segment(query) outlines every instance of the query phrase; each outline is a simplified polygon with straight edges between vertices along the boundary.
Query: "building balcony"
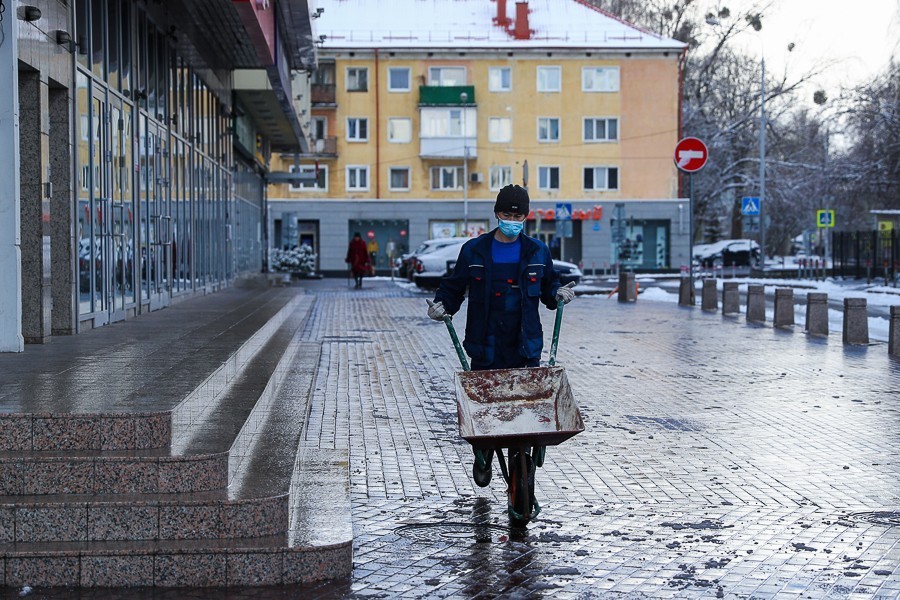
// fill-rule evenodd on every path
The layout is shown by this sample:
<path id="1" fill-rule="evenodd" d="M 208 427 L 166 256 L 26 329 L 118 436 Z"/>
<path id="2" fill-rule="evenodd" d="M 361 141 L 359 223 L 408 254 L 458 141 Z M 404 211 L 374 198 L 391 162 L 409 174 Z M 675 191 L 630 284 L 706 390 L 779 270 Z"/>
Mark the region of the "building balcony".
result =
<path id="1" fill-rule="evenodd" d="M 454 137 L 420 137 L 420 158 L 425 159 L 462 159 L 466 154 L 466 149 L 469 159 L 477 158 L 477 137 L 473 136 L 469 137 L 464 137 L 456 136 Z"/>
<path id="2" fill-rule="evenodd" d="M 310 152 L 298 154 L 301 159 L 333 159 L 338 157 L 337 140 L 337 136 L 329 136 L 321 139 L 310 139 Z"/>
<path id="3" fill-rule="evenodd" d="M 336 88 L 335 84 L 317 84 L 313 83 L 311 87 L 311 100 L 313 107 L 319 108 L 326 107 L 336 107 Z"/>
<path id="4" fill-rule="evenodd" d="M 475 90 L 474 86 L 420 86 L 420 97 L 419 106 L 471 106 L 475 105 Z M 465 99 L 462 98 L 465 93 Z"/>

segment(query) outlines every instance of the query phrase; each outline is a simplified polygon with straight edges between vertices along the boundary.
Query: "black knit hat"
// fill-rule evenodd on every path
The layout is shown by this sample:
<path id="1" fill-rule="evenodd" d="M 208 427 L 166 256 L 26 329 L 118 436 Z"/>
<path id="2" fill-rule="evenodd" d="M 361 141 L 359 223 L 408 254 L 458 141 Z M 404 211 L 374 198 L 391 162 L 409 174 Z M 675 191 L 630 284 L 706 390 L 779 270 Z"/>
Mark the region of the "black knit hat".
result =
<path id="1" fill-rule="evenodd" d="M 527 215 L 529 212 L 529 199 L 528 192 L 522 187 L 513 184 L 503 187 L 498 193 L 494 207 L 494 213 L 502 212 L 517 213 Z"/>

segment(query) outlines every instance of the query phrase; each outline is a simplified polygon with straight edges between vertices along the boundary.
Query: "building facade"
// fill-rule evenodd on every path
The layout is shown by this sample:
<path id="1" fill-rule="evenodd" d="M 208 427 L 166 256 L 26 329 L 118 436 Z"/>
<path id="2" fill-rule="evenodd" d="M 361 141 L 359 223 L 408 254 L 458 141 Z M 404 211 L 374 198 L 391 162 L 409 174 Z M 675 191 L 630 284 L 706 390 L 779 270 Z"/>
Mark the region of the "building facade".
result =
<path id="1" fill-rule="evenodd" d="M 4 82 L 14 82 L 0 94 L 0 144 L 5 177 L 0 182 L 0 213 L 14 217 L 0 227 L 0 267 L 14 284 L 0 293 L 0 350 L 21 350 L 23 342 L 47 342 L 52 335 L 70 334 L 160 308 L 181 298 L 225 287 L 242 273 L 261 271 L 265 260 L 265 182 L 272 152 L 308 152 L 305 109 L 297 98 L 309 95 L 306 74 L 316 66 L 309 9 L 305 1 L 255 3 L 244 0 L 187 0 L 160 3 L 140 0 L 49 0 L 33 6 L 5 1 L 0 40 L 0 64 Z"/>
<path id="2" fill-rule="evenodd" d="M 281 169 L 299 174 L 301 179 L 270 187 L 269 237 L 274 247 L 311 243 L 319 256 L 319 269 L 326 273 L 342 272 L 347 240 L 357 230 L 374 245 L 377 269 L 386 272 L 390 259 L 432 237 L 471 235 L 493 228 L 492 202 L 500 188 L 512 182 L 527 187 L 533 203 L 527 231 L 547 241 L 556 257 L 601 269 L 616 265 L 645 271 L 676 269 L 688 259 L 688 204 L 678 197 L 678 176 L 672 158 L 679 133 L 679 63 L 684 44 L 644 32 L 577 0 L 516 2 L 500 0 L 456 0 L 452 2 L 334 0 L 319 2 L 324 11 L 319 24 L 319 66 L 312 79 L 311 153 L 280 155 Z"/>

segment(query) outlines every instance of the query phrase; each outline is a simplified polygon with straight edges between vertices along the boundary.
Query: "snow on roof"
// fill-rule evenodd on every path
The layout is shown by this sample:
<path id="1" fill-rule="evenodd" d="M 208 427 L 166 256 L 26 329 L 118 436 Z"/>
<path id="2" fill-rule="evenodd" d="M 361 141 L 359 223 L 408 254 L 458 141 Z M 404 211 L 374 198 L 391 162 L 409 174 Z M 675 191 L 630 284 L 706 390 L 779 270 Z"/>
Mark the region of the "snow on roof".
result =
<path id="1" fill-rule="evenodd" d="M 534 30 L 529 40 L 515 39 L 512 33 L 493 23 L 497 13 L 497 0 L 317 0 L 317 6 L 325 10 L 315 24 L 317 36 L 326 36 L 321 46 L 323 50 L 387 48 L 401 49 L 436 48 L 496 48 L 511 49 L 544 48 L 681 50 L 685 47 L 683 43 L 645 31 L 585 4 L 580 0 L 530 0 L 529 5 L 529 29 Z M 516 0 L 507 0 L 506 16 L 514 22 L 516 14 Z"/>

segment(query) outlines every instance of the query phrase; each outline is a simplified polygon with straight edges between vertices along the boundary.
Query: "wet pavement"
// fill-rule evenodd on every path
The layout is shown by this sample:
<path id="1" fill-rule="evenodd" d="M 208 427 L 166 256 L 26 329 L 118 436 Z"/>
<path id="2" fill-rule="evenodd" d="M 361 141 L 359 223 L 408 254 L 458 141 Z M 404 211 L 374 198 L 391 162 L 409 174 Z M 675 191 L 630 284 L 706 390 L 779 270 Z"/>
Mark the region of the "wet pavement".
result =
<path id="1" fill-rule="evenodd" d="M 370 283 L 361 291 L 347 289 L 342 280 L 304 283 L 316 300 L 302 338 L 322 344 L 303 447 L 349 449 L 355 542 L 352 578 L 301 588 L 237 590 L 153 590 L 33 591 L 33 598 L 432 598 L 899 598 L 900 586 L 900 361 L 889 358 L 885 344 L 844 348 L 839 337 L 808 339 L 799 328 L 788 332 L 665 303 L 620 304 L 604 297 L 583 297 L 566 307 L 558 360 L 565 368 L 586 426 L 585 432 L 549 450 L 535 487 L 543 512 L 524 529 L 509 527 L 504 484 L 498 474 L 489 488 L 476 488 L 470 478 L 472 451 L 458 436 L 455 391 L 456 356 L 444 326 L 425 317 L 425 296 L 386 282 Z M 545 333 L 549 339 L 553 313 L 544 311 Z"/>

